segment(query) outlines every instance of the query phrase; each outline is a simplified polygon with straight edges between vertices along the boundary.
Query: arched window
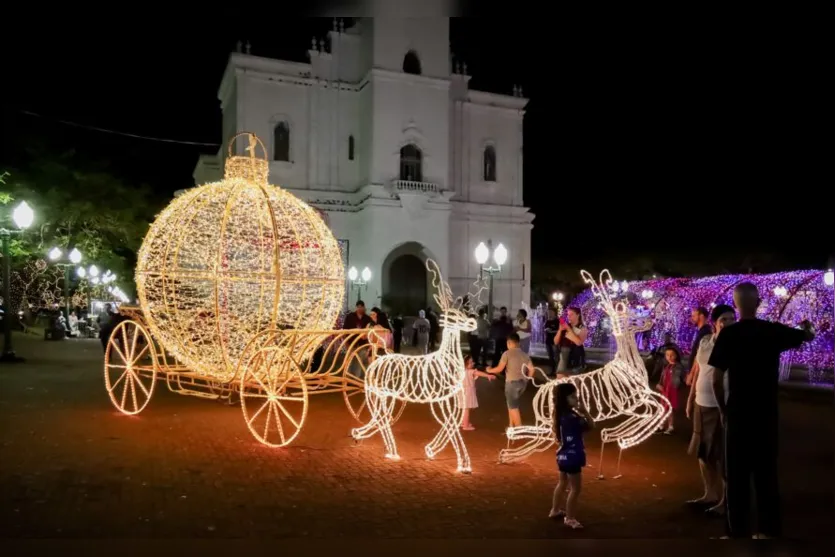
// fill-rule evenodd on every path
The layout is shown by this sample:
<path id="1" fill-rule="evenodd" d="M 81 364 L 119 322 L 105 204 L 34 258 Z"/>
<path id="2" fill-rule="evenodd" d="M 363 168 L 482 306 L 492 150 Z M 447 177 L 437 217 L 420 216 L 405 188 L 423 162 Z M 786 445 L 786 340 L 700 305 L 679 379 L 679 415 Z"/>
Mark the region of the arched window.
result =
<path id="1" fill-rule="evenodd" d="M 485 147 L 483 155 L 483 177 L 484 181 L 492 182 L 496 182 L 496 154 L 495 149 L 491 144 Z"/>
<path id="2" fill-rule="evenodd" d="M 290 141 L 290 132 L 289 125 L 285 122 L 282 121 L 277 124 L 274 129 L 273 148 L 274 152 L 274 156 L 273 160 L 278 161 L 289 161 Z"/>
<path id="3" fill-rule="evenodd" d="M 353 161 L 355 157 L 355 143 L 354 136 L 350 135 L 348 139 L 348 160 Z"/>
<path id="4" fill-rule="evenodd" d="M 410 144 L 400 149 L 400 180 L 405 180 L 422 182 L 422 152 L 417 146 Z"/>
<path id="5" fill-rule="evenodd" d="M 421 73 L 421 64 L 419 58 L 417 54 L 414 50 L 410 50 L 405 56 L 403 62 L 403 72 L 411 74 L 420 75 Z"/>

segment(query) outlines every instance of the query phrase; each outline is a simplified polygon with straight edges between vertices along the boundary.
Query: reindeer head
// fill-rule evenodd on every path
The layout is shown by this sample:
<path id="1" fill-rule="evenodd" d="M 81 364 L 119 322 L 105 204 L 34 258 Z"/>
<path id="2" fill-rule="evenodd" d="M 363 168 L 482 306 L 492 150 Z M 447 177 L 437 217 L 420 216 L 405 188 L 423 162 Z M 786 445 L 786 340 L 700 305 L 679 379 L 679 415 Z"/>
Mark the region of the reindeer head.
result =
<path id="1" fill-rule="evenodd" d="M 588 284 L 594 296 L 598 302 L 598 307 L 604 311 L 611 321 L 613 334 L 617 337 L 633 333 L 642 329 L 633 327 L 627 306 L 621 302 L 614 303 L 609 295 L 611 285 L 613 281 L 611 274 L 607 268 L 600 272 L 599 283 L 595 281 L 591 274 L 584 270 L 581 271 L 581 275 L 585 283 Z"/>
<path id="2" fill-rule="evenodd" d="M 456 300 L 453 295 L 449 286 L 443 279 L 438 264 L 429 258 L 426 262 L 426 266 L 428 270 L 432 275 L 432 285 L 438 292 L 432 296 L 440 308 L 442 313 L 439 320 L 439 325 L 449 330 L 469 332 L 474 331 L 477 326 L 475 320 L 467 316 L 459 307 L 461 300 Z"/>

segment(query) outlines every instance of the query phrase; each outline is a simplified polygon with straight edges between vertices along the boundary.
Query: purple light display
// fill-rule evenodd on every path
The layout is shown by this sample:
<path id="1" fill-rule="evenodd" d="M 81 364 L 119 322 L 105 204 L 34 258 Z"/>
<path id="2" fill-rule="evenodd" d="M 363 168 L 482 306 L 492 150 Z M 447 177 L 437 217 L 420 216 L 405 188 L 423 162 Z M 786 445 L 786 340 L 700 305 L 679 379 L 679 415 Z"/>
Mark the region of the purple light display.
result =
<path id="1" fill-rule="evenodd" d="M 813 323 L 817 333 L 816 340 L 784 355 L 784 363 L 808 366 L 810 382 L 818 382 L 833 369 L 833 347 L 835 343 L 833 286 L 825 281 L 825 271 L 796 271 L 762 275 L 726 275 L 698 278 L 669 278 L 630 282 L 625 293 L 620 287 L 615 296 L 635 311 L 650 313 L 655 321 L 654 327 L 637 339 L 640 349 L 649 350 L 663 343 L 664 334 L 669 332 L 680 347 L 688 352 L 696 331 L 690 320 L 691 309 L 702 306 L 710 310 L 718 304 L 726 303 L 733 306 L 732 296 L 734 286 L 742 282 L 751 282 L 758 287 L 762 301 L 758 314 L 760 318 L 796 327 L 806 318 Z M 569 305 L 581 307 L 589 332 L 587 346 L 601 348 L 608 347 L 609 335 L 605 313 L 598 308 L 590 290 L 580 293 Z"/>

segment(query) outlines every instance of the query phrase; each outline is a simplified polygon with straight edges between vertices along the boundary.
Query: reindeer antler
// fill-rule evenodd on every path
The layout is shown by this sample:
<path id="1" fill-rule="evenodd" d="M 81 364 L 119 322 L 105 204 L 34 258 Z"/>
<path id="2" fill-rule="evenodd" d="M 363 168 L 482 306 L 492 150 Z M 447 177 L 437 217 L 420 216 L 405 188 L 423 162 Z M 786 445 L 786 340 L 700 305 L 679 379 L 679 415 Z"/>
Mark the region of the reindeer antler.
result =
<path id="1" fill-rule="evenodd" d="M 584 270 L 581 270 L 581 275 L 585 283 L 589 285 L 593 294 L 598 301 L 598 306 L 610 317 L 613 332 L 617 335 L 622 334 L 620 319 L 621 315 L 626 313 L 626 308 L 623 303 L 613 304 L 609 292 L 609 287 L 613 282 L 612 275 L 608 269 L 604 269 L 599 276 L 599 284 L 597 284 L 591 274 Z"/>
<path id="2" fill-rule="evenodd" d="M 439 267 L 435 261 L 431 259 L 427 259 L 426 264 L 426 268 L 432 275 L 432 286 L 437 289 L 438 293 L 432 296 L 442 310 L 446 310 L 451 308 L 454 303 L 454 297 L 448 284 L 444 281 Z"/>

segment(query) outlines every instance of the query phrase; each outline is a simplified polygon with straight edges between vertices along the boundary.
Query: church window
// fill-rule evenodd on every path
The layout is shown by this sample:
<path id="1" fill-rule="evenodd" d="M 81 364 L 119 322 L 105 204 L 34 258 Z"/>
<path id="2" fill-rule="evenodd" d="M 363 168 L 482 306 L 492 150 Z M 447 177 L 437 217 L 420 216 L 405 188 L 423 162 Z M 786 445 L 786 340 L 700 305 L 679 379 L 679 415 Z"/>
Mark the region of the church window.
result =
<path id="1" fill-rule="evenodd" d="M 348 139 L 348 160 L 353 161 L 355 157 L 355 140 L 353 135 L 350 135 Z"/>
<path id="2" fill-rule="evenodd" d="M 275 126 L 274 131 L 273 145 L 274 155 L 273 160 L 278 161 L 289 161 L 290 141 L 290 132 L 289 125 L 285 122 L 280 122 Z"/>
<path id="3" fill-rule="evenodd" d="M 405 56 L 403 62 L 403 72 L 405 73 L 419 75 L 421 74 L 421 65 L 420 60 L 416 52 L 411 49 Z"/>
<path id="4" fill-rule="evenodd" d="M 496 182 L 496 154 L 495 149 L 491 144 L 485 147 L 483 155 L 483 180 L 489 182 Z"/>
<path id="5" fill-rule="evenodd" d="M 422 152 L 417 146 L 410 144 L 400 149 L 400 180 L 404 180 L 422 182 Z"/>

